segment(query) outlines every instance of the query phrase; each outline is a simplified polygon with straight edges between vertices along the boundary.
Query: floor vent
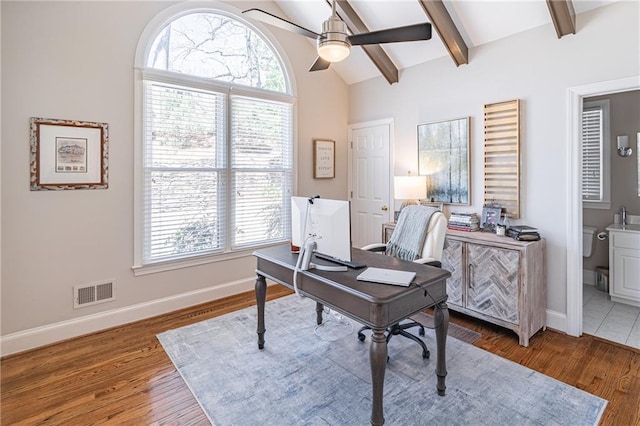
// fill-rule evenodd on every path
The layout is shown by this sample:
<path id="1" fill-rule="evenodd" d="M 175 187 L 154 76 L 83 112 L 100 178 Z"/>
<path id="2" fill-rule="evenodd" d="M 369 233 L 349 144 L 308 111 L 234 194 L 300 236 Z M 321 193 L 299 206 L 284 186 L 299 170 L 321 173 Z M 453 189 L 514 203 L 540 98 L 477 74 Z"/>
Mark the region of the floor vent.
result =
<path id="1" fill-rule="evenodd" d="M 88 306 L 115 300 L 114 288 L 115 280 L 104 280 L 106 281 L 95 282 L 93 283 L 74 286 L 74 309 L 86 306 Z"/>

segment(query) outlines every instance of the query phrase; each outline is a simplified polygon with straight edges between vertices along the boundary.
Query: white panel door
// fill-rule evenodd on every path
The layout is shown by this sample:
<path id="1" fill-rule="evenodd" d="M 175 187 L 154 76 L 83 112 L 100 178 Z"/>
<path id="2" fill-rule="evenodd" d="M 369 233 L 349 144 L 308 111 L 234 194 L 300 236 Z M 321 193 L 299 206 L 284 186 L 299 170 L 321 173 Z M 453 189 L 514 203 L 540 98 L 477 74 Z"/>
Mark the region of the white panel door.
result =
<path id="1" fill-rule="evenodd" d="M 351 127 L 350 131 L 351 139 L 351 165 L 350 169 L 351 183 L 351 193 L 352 239 L 354 247 L 361 247 L 368 244 L 382 242 L 382 224 L 390 221 L 392 206 L 390 202 L 390 169 L 391 121 L 382 123 L 363 124 Z"/>

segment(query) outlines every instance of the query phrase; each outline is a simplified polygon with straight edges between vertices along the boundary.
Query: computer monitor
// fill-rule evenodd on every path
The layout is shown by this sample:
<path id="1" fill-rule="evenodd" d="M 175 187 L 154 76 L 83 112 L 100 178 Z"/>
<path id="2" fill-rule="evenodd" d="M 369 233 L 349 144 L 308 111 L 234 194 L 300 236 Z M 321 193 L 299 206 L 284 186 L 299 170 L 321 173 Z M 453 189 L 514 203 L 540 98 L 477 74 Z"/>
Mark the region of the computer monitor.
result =
<path id="1" fill-rule="evenodd" d="M 313 251 L 346 261 L 351 261 L 351 238 L 350 215 L 350 201 L 325 199 L 314 197 L 291 197 L 292 219 L 292 244 L 304 250 L 311 243 L 316 243 Z"/>

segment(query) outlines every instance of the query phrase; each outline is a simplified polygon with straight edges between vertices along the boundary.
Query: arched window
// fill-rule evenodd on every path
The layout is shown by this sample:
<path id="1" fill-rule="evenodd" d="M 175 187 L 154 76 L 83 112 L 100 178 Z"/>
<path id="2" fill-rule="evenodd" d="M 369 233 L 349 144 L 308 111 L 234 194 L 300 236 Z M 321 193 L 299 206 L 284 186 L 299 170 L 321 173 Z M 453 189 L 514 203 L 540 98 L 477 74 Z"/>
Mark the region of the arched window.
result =
<path id="1" fill-rule="evenodd" d="M 213 12 L 195 12 L 180 17 L 169 23 L 154 40 L 147 59 L 147 67 L 202 77 L 218 81 L 287 93 L 285 81 L 285 74 L 278 58 L 273 49 L 256 31 L 232 17 Z"/>
<path id="2" fill-rule="evenodd" d="M 145 30 L 138 49 L 136 75 L 139 88 L 139 146 L 137 160 L 136 267 L 167 261 L 222 254 L 286 240 L 290 229 L 289 201 L 293 184 L 293 112 L 295 98 L 291 95 L 291 85 L 280 55 L 272 42 L 227 7 L 223 10 L 206 9 L 184 10 Z"/>

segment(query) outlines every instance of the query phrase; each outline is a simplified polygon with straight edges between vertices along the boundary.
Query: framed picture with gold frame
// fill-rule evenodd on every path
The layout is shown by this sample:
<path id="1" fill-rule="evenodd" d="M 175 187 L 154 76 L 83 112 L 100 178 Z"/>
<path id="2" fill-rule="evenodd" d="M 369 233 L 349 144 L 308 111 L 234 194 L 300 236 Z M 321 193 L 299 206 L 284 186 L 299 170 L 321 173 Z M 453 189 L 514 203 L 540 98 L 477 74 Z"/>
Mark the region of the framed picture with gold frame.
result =
<path id="1" fill-rule="evenodd" d="M 321 140 L 317 139 L 313 141 L 313 169 L 314 173 L 313 177 L 316 179 L 326 179 L 335 177 L 335 141 L 329 140 Z"/>

